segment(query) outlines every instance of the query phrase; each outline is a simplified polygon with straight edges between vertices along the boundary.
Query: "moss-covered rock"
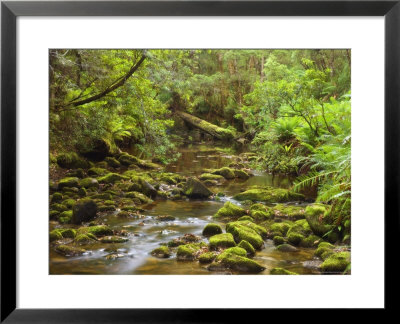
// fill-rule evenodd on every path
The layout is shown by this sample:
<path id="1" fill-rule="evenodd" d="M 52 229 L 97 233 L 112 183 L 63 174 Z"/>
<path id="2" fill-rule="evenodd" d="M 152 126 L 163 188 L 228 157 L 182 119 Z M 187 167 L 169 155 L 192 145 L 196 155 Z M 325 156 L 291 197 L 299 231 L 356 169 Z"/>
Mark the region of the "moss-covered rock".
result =
<path id="1" fill-rule="evenodd" d="M 199 178 L 201 181 L 212 180 L 220 181 L 226 179 L 223 176 L 215 174 L 208 173 L 204 173 L 200 175 Z"/>
<path id="2" fill-rule="evenodd" d="M 242 208 L 228 201 L 227 201 L 222 208 L 221 207 L 213 217 L 216 218 L 238 218 L 246 214 L 246 211 Z"/>
<path id="3" fill-rule="evenodd" d="M 58 221 L 62 224 L 67 224 L 71 223 L 73 214 L 74 213 L 70 210 L 66 211 L 65 211 L 59 214 L 58 219 Z"/>
<path id="4" fill-rule="evenodd" d="M 302 240 L 304 240 L 305 237 L 301 234 L 297 233 L 290 233 L 287 237 L 288 242 L 296 246 L 298 246 Z"/>
<path id="5" fill-rule="evenodd" d="M 99 188 L 99 184 L 97 180 L 98 179 L 92 178 L 85 178 L 80 181 L 80 183 L 81 187 L 88 188 Z"/>
<path id="6" fill-rule="evenodd" d="M 253 246 L 247 241 L 246 240 L 242 240 L 237 246 L 245 250 L 246 250 L 248 256 L 254 256 L 255 254 L 255 250 Z"/>
<path id="7" fill-rule="evenodd" d="M 67 172 L 66 176 L 71 177 L 73 177 L 84 178 L 85 174 L 84 170 L 81 168 L 77 168 L 79 169 L 71 170 L 68 172 Z"/>
<path id="8" fill-rule="evenodd" d="M 231 222 L 226 225 L 226 229 L 227 233 L 231 233 L 233 235 L 235 242 L 239 242 L 243 240 L 247 241 L 256 249 L 260 249 L 263 245 L 263 240 L 261 236 L 255 229 L 248 226 L 251 222 Z"/>
<path id="9" fill-rule="evenodd" d="M 49 234 L 49 238 L 50 242 L 53 242 L 54 241 L 63 239 L 63 237 L 59 230 L 57 229 L 52 231 Z"/>
<path id="10" fill-rule="evenodd" d="M 74 243 L 80 245 L 92 244 L 93 243 L 97 241 L 97 237 L 90 233 L 86 233 L 88 234 L 80 234 L 75 237 Z"/>
<path id="11" fill-rule="evenodd" d="M 77 234 L 86 234 L 90 233 L 96 236 L 97 237 L 108 236 L 113 235 L 113 230 L 109 227 L 106 225 L 94 225 L 96 226 L 82 227 L 77 230 Z"/>
<path id="12" fill-rule="evenodd" d="M 52 220 L 54 220 L 58 219 L 60 212 L 56 210 L 50 210 L 49 214 L 49 218 Z"/>
<path id="13" fill-rule="evenodd" d="M 231 254 L 241 256 L 247 256 L 247 252 L 245 249 L 238 247 L 232 247 L 225 250 L 219 255 L 217 256 L 216 261 L 220 261 L 227 256 Z"/>
<path id="14" fill-rule="evenodd" d="M 300 245 L 302 247 L 309 248 L 313 248 L 317 247 L 319 243 L 320 243 L 322 239 L 321 238 L 317 236 L 312 234 L 305 238 L 301 240 Z"/>
<path id="15" fill-rule="evenodd" d="M 281 237 L 282 236 L 286 236 L 286 234 L 290 228 L 291 227 L 290 223 L 284 222 L 280 222 L 282 223 L 275 223 L 270 226 L 270 232 L 275 233 L 279 233 Z"/>
<path id="16" fill-rule="evenodd" d="M 78 187 L 79 187 L 79 178 L 75 177 L 68 177 L 61 179 L 58 183 L 58 190 L 62 190 L 63 188 Z"/>
<path id="17" fill-rule="evenodd" d="M 281 245 L 288 242 L 286 240 L 284 237 L 280 236 L 274 236 L 273 239 L 274 245 L 277 246 Z"/>
<path id="18" fill-rule="evenodd" d="M 238 218 L 238 221 L 247 221 L 254 222 L 254 219 L 250 216 L 246 215 L 244 216 L 240 216 L 242 217 Z"/>
<path id="19" fill-rule="evenodd" d="M 119 168 L 121 165 L 119 161 L 113 157 L 107 157 L 106 156 L 105 161 L 108 165 L 109 166 L 115 168 Z"/>
<path id="20" fill-rule="evenodd" d="M 211 174 L 223 176 L 224 178 L 229 180 L 230 179 L 234 179 L 235 177 L 234 169 L 228 167 L 224 167 L 222 168 L 210 171 Z"/>
<path id="21" fill-rule="evenodd" d="M 117 236 L 113 235 L 115 236 L 105 236 L 99 239 L 101 243 L 123 243 L 128 241 L 129 239 L 125 237 Z"/>
<path id="22" fill-rule="evenodd" d="M 330 213 L 330 206 L 319 204 L 314 204 L 306 207 L 305 213 L 306 219 L 312 231 L 317 235 L 322 237 L 324 235 L 328 232 L 333 229 L 334 225 L 333 224 L 333 219 Z"/>
<path id="23" fill-rule="evenodd" d="M 125 180 L 129 180 L 129 178 L 116 173 L 109 173 L 97 179 L 101 183 L 107 183 L 107 184 L 111 183 L 113 184 L 118 181 Z"/>
<path id="24" fill-rule="evenodd" d="M 307 221 L 308 220 L 302 219 L 295 221 L 290 227 L 287 232 L 287 236 L 293 233 L 300 234 L 304 235 L 302 236 L 307 236 L 313 233 L 312 232 L 312 231 Z"/>
<path id="25" fill-rule="evenodd" d="M 116 209 L 115 205 L 107 205 L 99 204 L 97 209 L 99 213 L 100 212 L 105 212 L 116 211 Z"/>
<path id="26" fill-rule="evenodd" d="M 194 178 L 189 178 L 185 184 L 183 188 L 183 193 L 184 195 L 189 197 L 190 198 L 207 198 L 214 194 L 200 181 Z"/>
<path id="27" fill-rule="evenodd" d="M 77 202 L 73 199 L 67 199 L 65 200 L 61 203 L 69 209 L 71 209 L 76 203 Z"/>
<path id="28" fill-rule="evenodd" d="M 206 252 L 202 254 L 201 254 L 198 259 L 200 263 L 205 264 L 213 262 L 216 257 L 216 254 L 213 252 Z"/>
<path id="29" fill-rule="evenodd" d="M 208 223 L 204 228 L 202 232 L 203 235 L 207 237 L 215 235 L 220 234 L 223 232 L 221 226 L 217 224 L 213 223 Z"/>
<path id="30" fill-rule="evenodd" d="M 260 189 L 259 188 L 247 190 L 247 191 L 237 194 L 233 198 L 240 201 L 249 200 L 255 202 L 260 201 L 258 202 L 272 203 L 281 202 L 285 202 L 299 200 L 304 200 L 304 196 L 300 194 L 292 192 L 286 189 L 269 187 Z"/>
<path id="31" fill-rule="evenodd" d="M 298 252 L 299 250 L 295 247 L 289 244 L 283 243 L 285 244 L 278 245 L 276 249 L 281 252 Z"/>
<path id="32" fill-rule="evenodd" d="M 218 256 L 218 261 L 211 264 L 208 268 L 210 270 L 217 269 L 217 270 L 221 269 L 219 265 L 223 266 L 224 268 L 229 269 L 243 273 L 258 273 L 264 271 L 266 267 L 264 267 L 255 261 L 243 256 L 232 253 L 223 252 L 222 254 Z"/>
<path id="33" fill-rule="evenodd" d="M 119 163 L 125 166 L 129 166 L 133 164 L 137 164 L 139 163 L 139 159 L 136 157 L 124 152 L 124 153 L 121 154 L 118 159 Z"/>
<path id="34" fill-rule="evenodd" d="M 325 273 L 340 273 L 344 272 L 349 265 L 350 263 L 350 253 L 348 252 L 339 252 L 333 254 L 326 258 L 324 262 L 320 265 L 321 270 Z"/>
<path id="35" fill-rule="evenodd" d="M 233 235 L 230 233 L 226 233 L 224 234 L 218 234 L 213 236 L 209 238 L 209 241 L 210 249 L 215 250 L 219 249 L 220 248 L 227 248 L 236 246 L 235 241 Z"/>
<path id="36" fill-rule="evenodd" d="M 151 251 L 151 255 L 158 258 L 169 258 L 171 255 L 171 253 L 168 247 L 166 246 L 161 246 Z"/>
<path id="37" fill-rule="evenodd" d="M 63 153 L 58 155 L 57 158 L 57 163 L 60 167 L 68 169 L 87 168 L 90 166 L 89 162 L 79 157 L 75 152 L 70 152 L 72 153 Z"/>
<path id="38" fill-rule="evenodd" d="M 87 190 L 84 188 L 80 188 L 77 193 L 79 196 L 80 197 L 85 197 L 87 194 Z"/>
<path id="39" fill-rule="evenodd" d="M 152 201 L 152 200 L 143 194 L 139 192 L 134 192 L 134 191 L 132 192 L 127 192 L 125 196 L 134 200 L 139 201 L 139 204 L 144 204 L 151 203 Z"/>
<path id="40" fill-rule="evenodd" d="M 273 275 L 298 275 L 297 273 L 293 272 L 290 271 L 282 268 L 274 268 L 270 270 L 270 274 Z"/>
<path id="41" fill-rule="evenodd" d="M 95 218 L 96 217 L 97 209 L 97 205 L 92 199 L 88 198 L 82 198 L 77 202 L 73 208 L 73 210 L 71 222 L 74 224 L 80 224 L 83 222 L 87 222 Z"/>
<path id="42" fill-rule="evenodd" d="M 54 203 L 61 202 L 63 198 L 62 194 L 58 192 L 55 192 L 51 197 L 51 203 Z"/>
<path id="43" fill-rule="evenodd" d="M 273 207 L 273 212 L 275 217 L 283 218 L 296 219 L 294 220 L 300 219 L 304 219 L 305 217 L 305 207 L 303 207 L 288 205 L 279 204 Z"/>
<path id="44" fill-rule="evenodd" d="M 326 252 L 332 252 L 333 254 L 334 245 L 331 244 L 327 242 L 321 242 L 320 244 L 319 242 L 318 248 L 315 250 L 314 255 L 318 257 L 322 258 L 322 255 Z M 325 256 L 327 255 L 326 253 Z"/>
<path id="45" fill-rule="evenodd" d="M 180 245 L 177 250 L 177 259 L 180 261 L 184 261 L 195 260 L 200 253 L 201 253 L 201 249 L 204 245 L 196 243 L 192 243 L 190 244 Z"/>
<path id="46" fill-rule="evenodd" d="M 98 167 L 91 167 L 87 172 L 88 175 L 91 176 L 101 176 L 105 175 L 110 172 L 106 169 Z"/>
<path id="47" fill-rule="evenodd" d="M 243 179 L 248 179 L 250 177 L 248 173 L 246 171 L 242 170 L 234 169 L 233 171 L 236 178 Z"/>
<path id="48" fill-rule="evenodd" d="M 81 255 L 86 252 L 84 249 L 75 246 L 67 245 L 57 245 L 55 249 L 56 252 L 65 256 L 77 256 Z"/>
<path id="49" fill-rule="evenodd" d="M 68 209 L 67 207 L 61 204 L 55 203 L 56 204 L 51 204 L 50 206 L 50 210 L 52 210 L 60 212 L 67 211 Z"/>

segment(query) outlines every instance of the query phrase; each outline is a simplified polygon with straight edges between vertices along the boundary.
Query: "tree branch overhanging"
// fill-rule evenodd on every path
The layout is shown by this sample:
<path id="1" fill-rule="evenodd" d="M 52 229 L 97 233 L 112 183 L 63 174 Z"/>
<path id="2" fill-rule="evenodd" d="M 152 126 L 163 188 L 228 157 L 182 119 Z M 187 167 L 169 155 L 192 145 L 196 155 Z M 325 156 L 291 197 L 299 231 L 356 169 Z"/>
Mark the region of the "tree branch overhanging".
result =
<path id="1" fill-rule="evenodd" d="M 64 105 L 60 107 L 61 109 L 59 110 L 64 110 L 64 109 L 69 107 L 70 108 L 79 106 L 92 102 L 101 98 L 105 96 L 109 93 L 115 90 L 123 85 L 136 71 L 146 58 L 146 54 L 143 54 L 140 59 L 136 62 L 124 76 L 118 79 L 111 84 L 111 85 L 101 92 L 90 97 L 82 100 L 77 101 L 73 101 Z"/>

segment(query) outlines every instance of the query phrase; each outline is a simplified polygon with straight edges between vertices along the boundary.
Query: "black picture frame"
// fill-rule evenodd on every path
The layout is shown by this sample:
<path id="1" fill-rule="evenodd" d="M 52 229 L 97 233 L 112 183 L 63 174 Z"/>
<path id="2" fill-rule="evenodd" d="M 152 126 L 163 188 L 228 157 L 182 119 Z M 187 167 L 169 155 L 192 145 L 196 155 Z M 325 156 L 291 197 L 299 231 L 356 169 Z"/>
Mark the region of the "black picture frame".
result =
<path id="1" fill-rule="evenodd" d="M 1 322 L 10 323 L 78 323 L 179 322 L 186 323 L 235 321 L 243 310 L 220 309 L 212 311 L 182 309 L 178 310 L 167 309 L 16 309 L 17 294 L 16 289 L 16 195 L 17 191 L 16 182 L 16 126 L 16 53 L 16 19 L 20 16 L 384 16 L 385 22 L 385 184 L 385 310 L 393 309 L 395 301 L 388 296 L 394 293 L 398 276 L 392 269 L 390 254 L 390 240 L 399 235 L 399 182 L 400 178 L 399 167 L 400 145 L 399 141 L 400 111 L 400 0 L 390 1 L 317 1 L 122 1 L 28 1 L 5 1 L 1 3 Z M 264 316 L 263 310 L 252 310 L 252 318 Z"/>

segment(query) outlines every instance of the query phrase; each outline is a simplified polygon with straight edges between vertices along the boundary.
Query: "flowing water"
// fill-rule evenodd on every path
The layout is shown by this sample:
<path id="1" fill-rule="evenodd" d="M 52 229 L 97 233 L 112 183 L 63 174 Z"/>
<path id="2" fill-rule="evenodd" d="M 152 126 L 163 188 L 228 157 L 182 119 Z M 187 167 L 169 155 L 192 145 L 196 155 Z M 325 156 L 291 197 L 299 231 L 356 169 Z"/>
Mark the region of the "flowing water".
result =
<path id="1" fill-rule="evenodd" d="M 291 178 L 284 176 L 273 176 L 269 174 L 253 170 L 254 176 L 246 180 L 234 179 L 220 186 L 211 188 L 215 192 L 223 192 L 226 196 L 219 201 L 209 200 L 157 200 L 148 205 L 144 206 L 143 216 L 137 219 L 122 219 L 114 215 L 118 212 L 112 212 L 102 217 L 102 220 L 113 228 L 127 230 L 130 234 L 128 242 L 116 244 L 100 244 L 90 245 L 90 251 L 83 256 L 66 258 L 50 250 L 50 274 L 56 274 L 191 274 L 217 274 L 207 270 L 206 265 L 202 265 L 198 262 L 187 262 L 177 261 L 176 258 L 161 259 L 150 256 L 150 252 L 161 244 L 188 233 L 201 235 L 202 230 L 207 223 L 216 221 L 211 218 L 227 199 L 239 205 L 230 197 L 250 186 L 257 185 L 287 188 L 291 186 Z M 167 166 L 166 171 L 187 175 L 197 175 L 207 168 L 219 168 L 227 165 L 232 162 L 232 153 L 238 154 L 229 149 L 203 145 L 195 145 L 179 149 L 181 154 L 176 162 Z M 303 274 L 319 273 L 316 268 L 318 261 L 313 260 L 313 250 L 299 248 L 299 252 L 294 253 L 280 252 L 276 250 L 271 240 L 266 240 L 265 248 L 257 253 L 254 259 L 265 266 L 267 270 L 260 274 L 268 274 L 270 269 L 274 267 L 280 267 Z M 176 217 L 174 221 L 157 221 L 154 216 L 169 215 Z"/>

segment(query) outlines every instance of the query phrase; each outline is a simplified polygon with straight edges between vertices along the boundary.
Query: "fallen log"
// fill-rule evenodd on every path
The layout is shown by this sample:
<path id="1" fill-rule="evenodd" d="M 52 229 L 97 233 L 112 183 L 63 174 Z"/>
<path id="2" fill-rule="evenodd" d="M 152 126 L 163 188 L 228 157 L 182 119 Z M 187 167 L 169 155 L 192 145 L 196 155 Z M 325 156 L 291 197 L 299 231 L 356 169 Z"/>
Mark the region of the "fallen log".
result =
<path id="1" fill-rule="evenodd" d="M 220 140 L 224 140 L 224 141 L 233 139 L 234 135 L 233 131 L 217 126 L 199 118 L 184 112 L 177 111 L 178 116 L 180 117 L 189 124 L 203 131 Z"/>

